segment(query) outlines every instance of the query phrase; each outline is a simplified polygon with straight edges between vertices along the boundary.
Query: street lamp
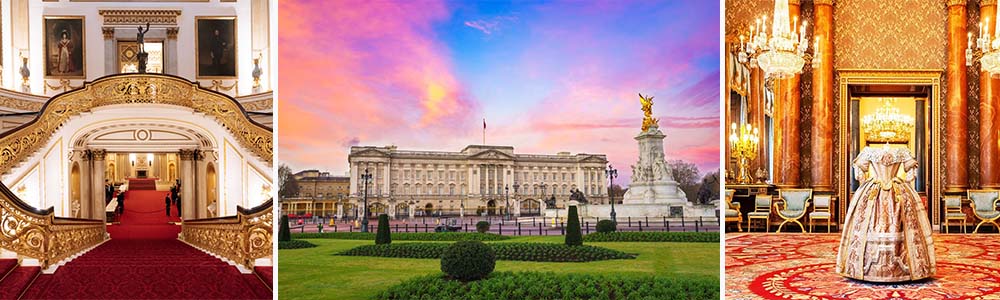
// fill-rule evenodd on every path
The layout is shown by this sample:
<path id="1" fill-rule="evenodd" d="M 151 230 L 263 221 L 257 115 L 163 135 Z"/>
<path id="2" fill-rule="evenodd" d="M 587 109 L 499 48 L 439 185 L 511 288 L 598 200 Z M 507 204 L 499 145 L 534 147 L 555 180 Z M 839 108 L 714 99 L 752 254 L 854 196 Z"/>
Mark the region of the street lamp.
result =
<path id="1" fill-rule="evenodd" d="M 509 220 L 510 220 L 510 213 L 509 194 L 509 187 L 506 183 L 504 188 L 505 192 L 505 199 L 506 207 L 505 205 L 506 215 L 506 219 Z"/>
<path id="2" fill-rule="evenodd" d="M 372 178 L 372 174 L 369 171 L 367 167 L 364 172 L 365 173 L 361 175 L 361 179 L 364 180 L 365 185 L 364 190 L 364 200 L 363 215 L 361 232 L 368 232 L 368 207 L 367 203 L 368 191 L 368 185 Z"/>
<path id="3" fill-rule="evenodd" d="M 609 164 L 607 169 L 606 174 L 609 179 L 609 200 L 611 200 L 611 211 L 610 215 L 612 222 L 617 223 L 616 218 L 616 212 L 614 206 L 615 202 L 614 197 L 612 192 L 613 180 L 618 176 L 617 171 Z"/>

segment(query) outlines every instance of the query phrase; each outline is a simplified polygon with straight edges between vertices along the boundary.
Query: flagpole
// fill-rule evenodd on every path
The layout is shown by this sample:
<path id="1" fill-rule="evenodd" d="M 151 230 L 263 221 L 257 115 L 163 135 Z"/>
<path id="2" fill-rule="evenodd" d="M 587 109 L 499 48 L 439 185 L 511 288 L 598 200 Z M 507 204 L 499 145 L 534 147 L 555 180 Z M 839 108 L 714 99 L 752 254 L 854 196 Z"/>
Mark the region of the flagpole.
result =
<path id="1" fill-rule="evenodd" d="M 486 145 L 485 141 L 486 129 L 486 121 L 484 117 L 483 122 L 484 126 L 483 127 L 483 145 Z"/>

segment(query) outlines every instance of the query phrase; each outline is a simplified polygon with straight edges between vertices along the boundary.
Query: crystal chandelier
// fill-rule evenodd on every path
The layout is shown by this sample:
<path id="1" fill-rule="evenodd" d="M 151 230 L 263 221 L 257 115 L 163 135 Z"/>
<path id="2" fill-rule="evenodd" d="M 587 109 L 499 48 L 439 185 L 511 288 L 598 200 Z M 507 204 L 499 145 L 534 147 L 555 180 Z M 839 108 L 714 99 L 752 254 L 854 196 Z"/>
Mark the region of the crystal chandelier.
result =
<path id="1" fill-rule="evenodd" d="M 1000 40 L 995 32 L 991 34 L 989 31 L 988 25 L 990 22 L 989 18 L 985 18 L 985 22 L 980 22 L 979 27 L 979 36 L 976 40 L 976 45 L 974 48 L 969 46 L 972 44 L 972 32 L 968 33 L 968 39 L 966 51 L 966 62 L 967 66 L 971 66 L 977 55 L 979 57 L 982 72 L 988 72 L 995 77 L 1000 74 Z M 997 18 L 997 24 L 1000 25 L 1000 18 Z"/>
<path id="2" fill-rule="evenodd" d="M 730 146 L 730 150 L 732 157 L 737 159 L 737 165 L 738 169 L 737 182 L 741 184 L 746 184 L 753 183 L 753 178 L 750 174 L 749 167 L 750 162 L 757 154 L 759 142 L 758 129 L 749 124 L 743 123 L 738 128 L 736 123 L 732 123 L 729 138 Z"/>
<path id="3" fill-rule="evenodd" d="M 792 30 L 794 24 L 798 25 L 798 16 L 790 23 L 787 0 L 775 0 L 774 13 L 772 24 L 771 36 L 768 36 L 766 29 L 766 15 L 757 20 L 755 25 L 750 26 L 749 38 L 743 35 L 740 36 L 740 50 L 738 54 L 739 63 L 749 64 L 751 68 L 758 67 L 764 71 L 766 77 L 774 77 L 780 79 L 786 79 L 802 72 L 807 56 L 808 41 L 806 37 L 806 21 L 801 23 L 798 34 Z M 818 67 L 820 56 L 818 52 L 813 56 L 812 63 L 814 68 Z"/>
<path id="4" fill-rule="evenodd" d="M 883 105 L 875 111 L 875 113 L 864 116 L 862 120 L 862 127 L 866 136 L 866 140 L 870 142 L 905 143 L 909 141 L 910 136 L 914 129 L 914 119 L 912 116 L 901 114 L 898 108 L 892 106 L 888 100 L 883 99 Z"/>

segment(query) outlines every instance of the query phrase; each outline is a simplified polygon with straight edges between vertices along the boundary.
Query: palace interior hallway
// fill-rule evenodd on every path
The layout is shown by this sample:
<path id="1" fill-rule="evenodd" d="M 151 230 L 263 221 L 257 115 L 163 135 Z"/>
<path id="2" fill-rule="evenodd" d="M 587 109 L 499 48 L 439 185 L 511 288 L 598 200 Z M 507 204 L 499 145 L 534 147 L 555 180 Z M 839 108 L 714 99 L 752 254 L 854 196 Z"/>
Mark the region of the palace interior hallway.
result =
<path id="1" fill-rule="evenodd" d="M 107 226 L 111 239 L 59 268 L 54 274 L 40 274 L 39 267 L 16 267 L 15 260 L 0 260 L 0 299 L 66 299 L 70 298 L 187 299 L 225 298 L 230 299 L 270 299 L 272 294 L 270 287 L 270 267 L 256 269 L 256 274 L 241 274 L 237 268 L 176 239 L 182 227 L 172 222 L 179 222 L 176 212 L 176 206 L 172 206 L 171 217 L 166 217 L 164 201 L 169 191 L 156 191 L 154 187 L 129 184 L 133 187 L 126 192 L 125 211 L 118 224 Z"/>

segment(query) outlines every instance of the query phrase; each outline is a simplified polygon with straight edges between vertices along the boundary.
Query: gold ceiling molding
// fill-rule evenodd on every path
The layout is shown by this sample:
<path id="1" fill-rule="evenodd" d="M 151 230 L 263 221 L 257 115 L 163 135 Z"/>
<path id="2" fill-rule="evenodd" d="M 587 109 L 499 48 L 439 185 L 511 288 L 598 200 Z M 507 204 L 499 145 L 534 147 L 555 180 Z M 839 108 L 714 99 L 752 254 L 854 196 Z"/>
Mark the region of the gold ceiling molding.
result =
<path id="1" fill-rule="evenodd" d="M 234 100 L 224 95 L 199 88 L 197 84 L 173 76 L 158 74 L 120 74 L 105 77 L 89 83 L 85 83 L 83 88 L 64 93 L 51 98 L 40 113 L 32 120 L 19 129 L 6 132 L 0 136 L 0 174 L 8 172 L 46 143 L 55 131 L 70 118 L 100 106 L 131 104 L 165 104 L 191 108 L 196 112 L 212 117 L 232 134 L 239 144 L 248 149 L 268 164 L 273 164 L 272 132 L 266 127 L 251 120 L 240 105 Z"/>
<path id="2" fill-rule="evenodd" d="M 980 7 L 987 6 L 993 6 L 997 5 L 997 0 L 981 0 L 980 3 Z"/>
<path id="3" fill-rule="evenodd" d="M 141 9 L 137 10 L 99 10 L 99 14 L 104 18 L 104 25 L 137 25 L 149 23 L 155 25 L 169 25 L 174 26 L 178 25 L 177 18 L 181 13 L 181 10 L 176 10 L 164 9 L 160 10 L 148 9 Z"/>
<path id="4" fill-rule="evenodd" d="M 814 0 L 814 5 L 830 5 L 830 6 L 834 5 L 834 1 L 832 0 Z"/>
<path id="5" fill-rule="evenodd" d="M 967 4 L 967 0 L 947 0 L 946 5 L 946 7 L 956 6 L 957 5 L 966 6 Z"/>

